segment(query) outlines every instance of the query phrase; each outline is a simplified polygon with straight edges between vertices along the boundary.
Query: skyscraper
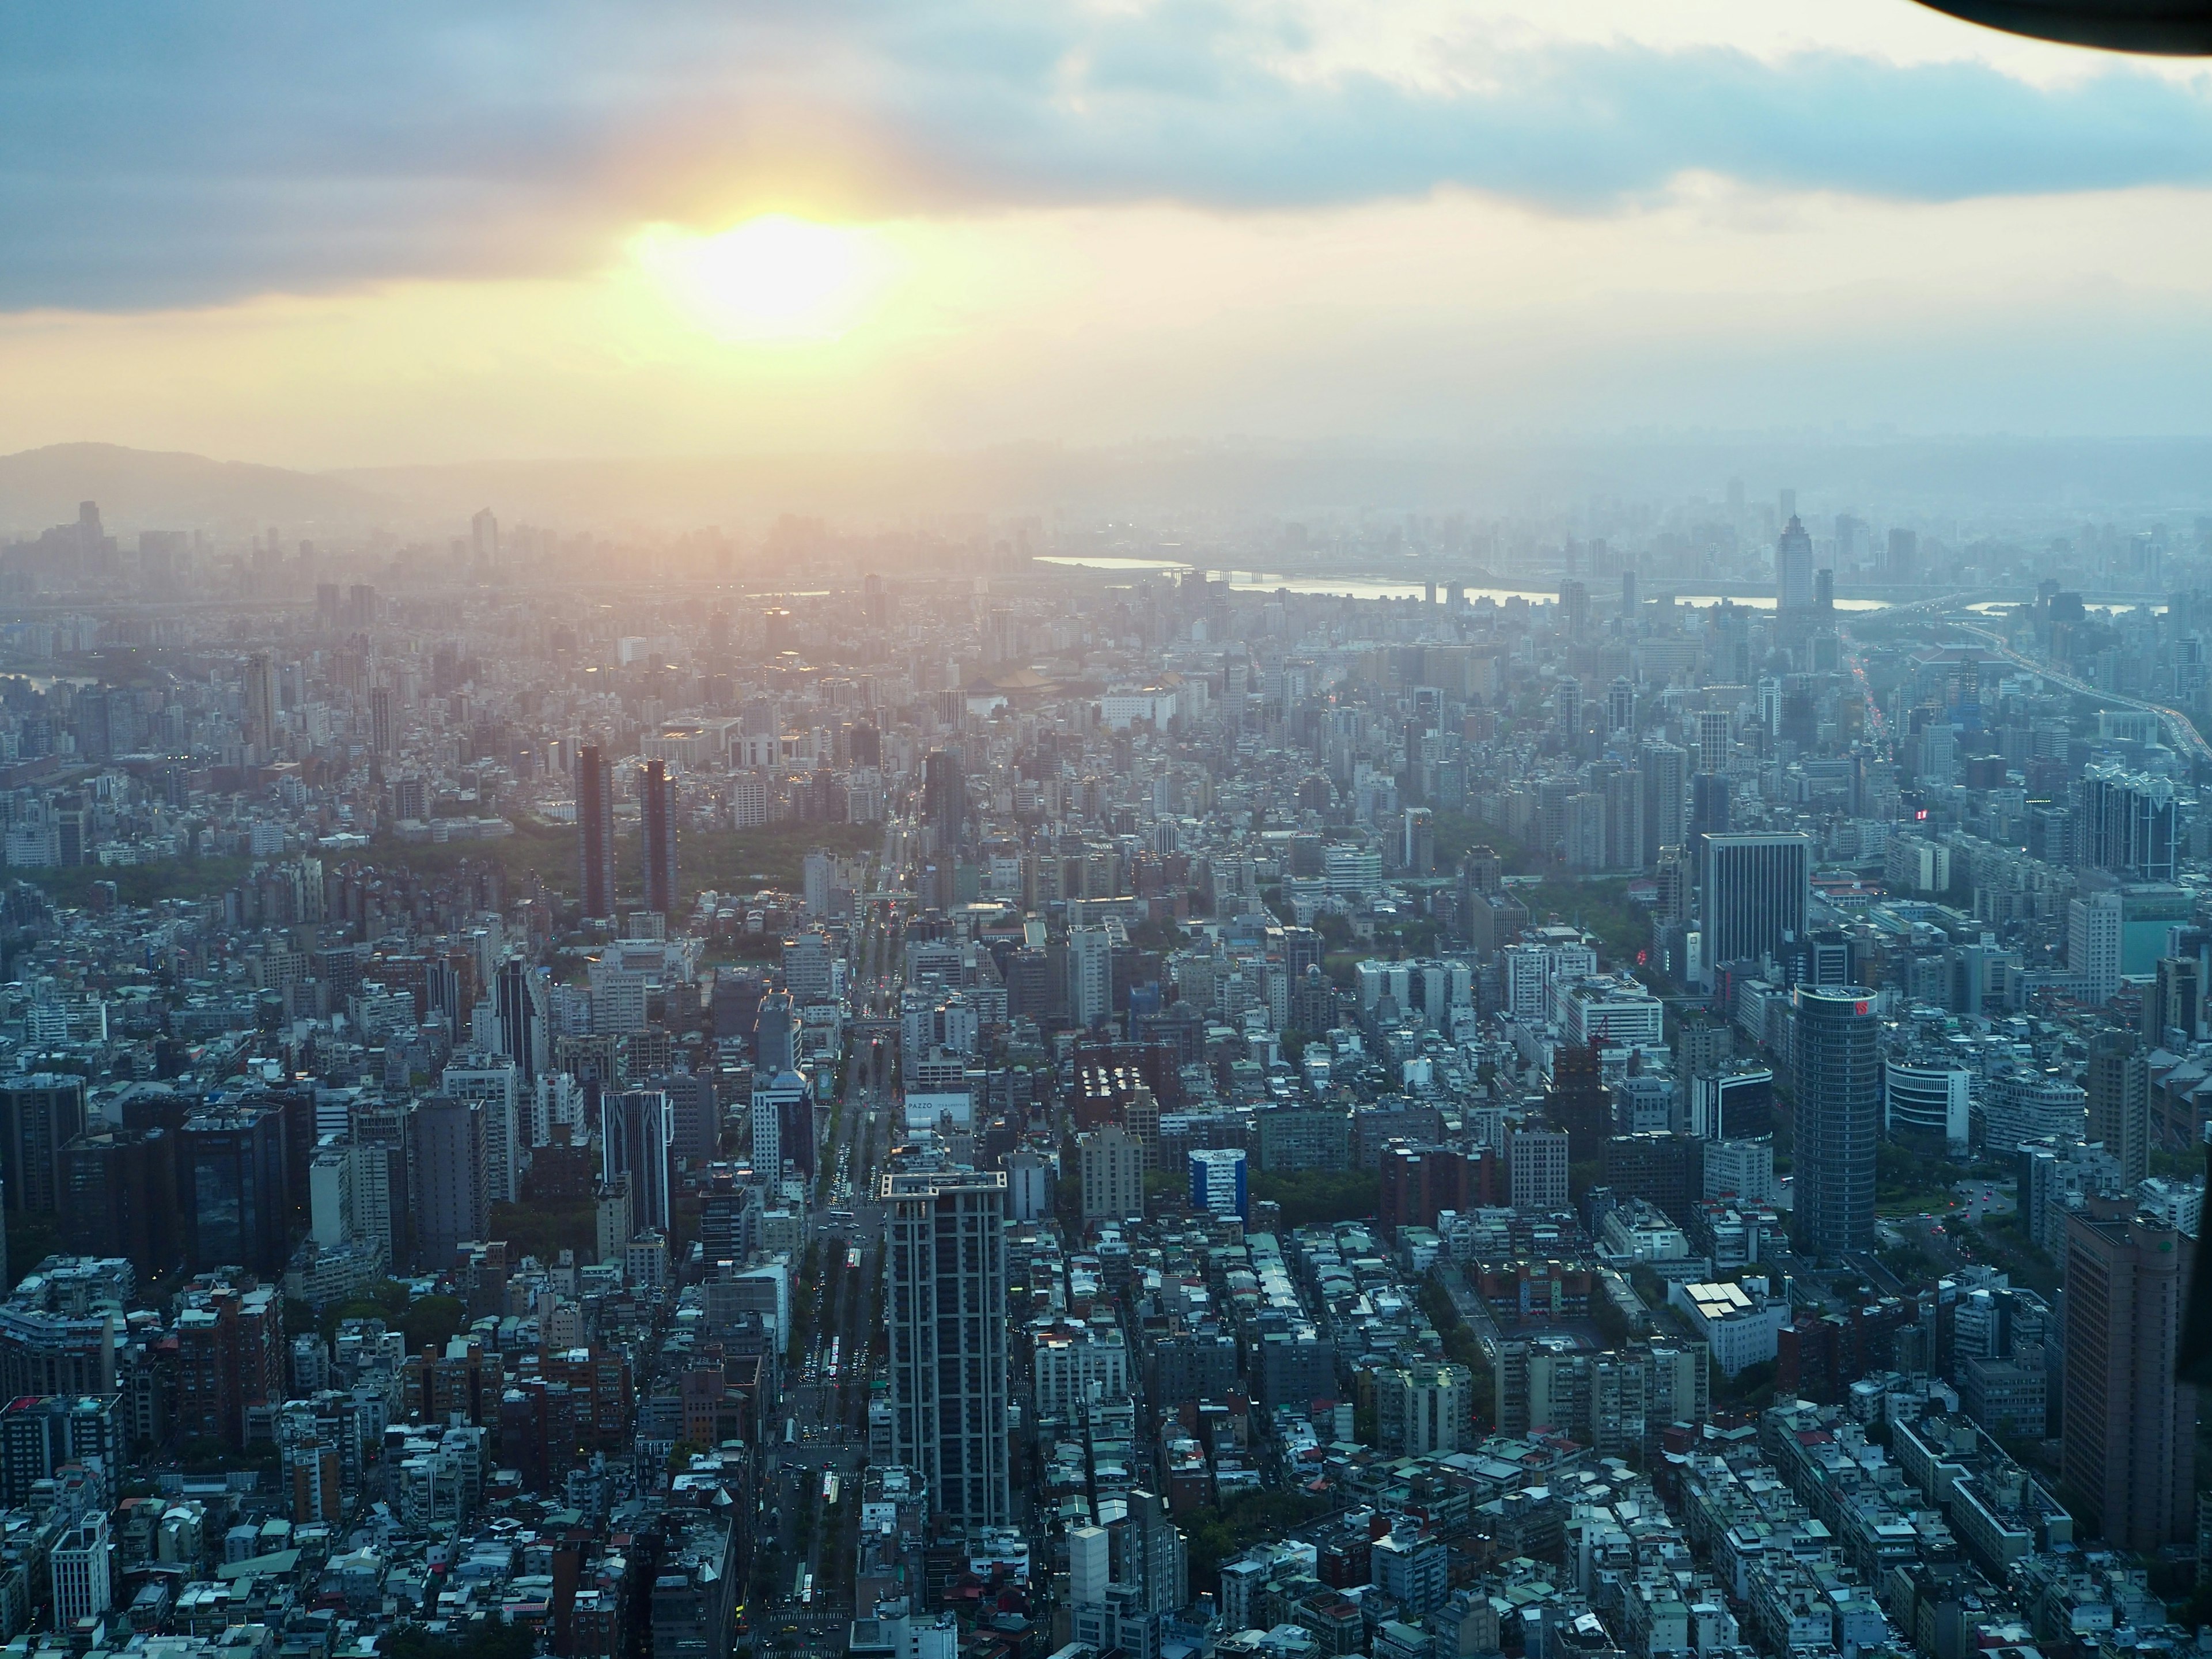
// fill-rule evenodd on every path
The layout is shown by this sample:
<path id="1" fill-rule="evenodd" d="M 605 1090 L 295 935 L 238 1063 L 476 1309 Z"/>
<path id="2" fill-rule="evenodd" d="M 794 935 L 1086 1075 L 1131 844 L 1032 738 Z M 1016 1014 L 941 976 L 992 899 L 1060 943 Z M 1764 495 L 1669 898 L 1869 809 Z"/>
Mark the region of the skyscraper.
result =
<path id="1" fill-rule="evenodd" d="M 2127 881 L 2171 882 L 2175 873 L 2176 804 L 2172 782 L 2165 777 L 2130 774 L 2117 767 L 2089 767 L 2077 787 L 2077 808 L 2074 819 L 2078 863 L 2103 869 Z"/>
<path id="2" fill-rule="evenodd" d="M 2069 901 L 2068 970 L 2081 981 L 2082 993 L 2093 1002 L 2105 1002 L 2118 990 L 2121 975 L 2124 929 L 2124 898 L 2119 891 L 2108 887 L 2083 891 Z"/>
<path id="3" fill-rule="evenodd" d="M 643 866 L 644 908 L 673 919 L 678 895 L 675 787 L 663 761 L 655 759 L 644 762 L 639 781 L 641 800 L 641 842 Z"/>
<path id="4" fill-rule="evenodd" d="M 433 1095 L 418 1103 L 411 1119 L 416 1182 L 416 1223 L 420 1267 L 439 1271 L 452 1266 L 459 1244 L 483 1240 L 490 1228 L 483 1112 L 477 1102 Z"/>
<path id="5" fill-rule="evenodd" d="M 1778 949 L 1786 935 L 1803 933 L 1810 893 L 1811 842 L 1802 834 L 1734 833 L 1706 836 L 1704 845 L 1703 918 L 1705 962 L 1715 965 L 1765 957 Z"/>
<path id="6" fill-rule="evenodd" d="M 1607 734 L 1620 734 L 1632 732 L 1635 726 L 1636 694 L 1633 683 L 1625 676 L 1617 676 L 1608 685 L 1606 707 Z"/>
<path id="7" fill-rule="evenodd" d="M 1606 867 L 1613 870 L 1633 870 L 1644 866 L 1643 781 L 1638 774 L 1625 770 L 1606 776 L 1602 781 L 1605 808 Z"/>
<path id="8" fill-rule="evenodd" d="M 959 754 L 950 750 L 933 750 L 924 758 L 921 808 L 927 851 L 946 854 L 959 848 L 964 841 L 967 825 L 968 804 L 963 763 Z"/>
<path id="9" fill-rule="evenodd" d="M 1580 580 L 1570 579 L 1561 581 L 1559 603 L 1559 623 L 1561 632 L 1571 638 L 1579 638 L 1587 631 L 1589 617 L 1589 596 L 1587 584 Z"/>
<path id="10" fill-rule="evenodd" d="M 1435 874 L 1435 841 L 1433 812 L 1426 807 L 1407 807 L 1404 811 L 1401 855 L 1402 866 L 1407 874 L 1418 878 Z"/>
<path id="11" fill-rule="evenodd" d="M 131 1261 L 143 1281 L 174 1268 L 179 1261 L 181 1218 L 176 1200 L 175 1133 L 158 1126 L 142 1130 L 102 1129 L 80 1134 L 63 1149 L 60 1229 L 63 1248 L 84 1255 L 124 1255 Z M 8 1284 L 4 1261 L 0 1259 L 0 1284 Z"/>
<path id="12" fill-rule="evenodd" d="M 811 1176 L 814 1170 L 812 1091 L 809 1079 L 787 1067 L 774 1073 L 756 1070 L 751 1098 L 751 1158 L 755 1172 L 772 1181 L 779 1177 L 786 1163 L 792 1165 L 803 1176 Z"/>
<path id="13" fill-rule="evenodd" d="M 0 1186 L 10 1207 L 23 1213 L 54 1214 L 62 1200 L 61 1162 L 62 1150 L 85 1130 L 87 1116 L 85 1081 L 75 1074 L 42 1073 L 15 1075 L 0 1086 Z"/>
<path id="14" fill-rule="evenodd" d="M 1731 825 L 1731 790 L 1729 778 L 1705 770 L 1692 778 L 1691 805 L 1688 823 L 1689 847 L 1701 849 L 1703 836 L 1729 832 Z"/>
<path id="15" fill-rule="evenodd" d="M 1579 735 L 1583 729 L 1583 690 L 1579 682 L 1571 677 L 1563 677 L 1558 684 L 1554 695 L 1555 709 L 1559 729 L 1562 735 L 1571 739 Z"/>
<path id="16" fill-rule="evenodd" d="M 580 748 L 576 764 L 576 798 L 580 866 L 580 896 L 585 918 L 611 918 L 616 913 L 616 878 L 613 817 L 614 789 L 611 763 L 602 747 L 593 744 Z"/>
<path id="17" fill-rule="evenodd" d="M 525 1092 L 533 1088 L 548 1065 L 550 1039 L 549 975 L 516 956 L 501 962 L 495 983 L 495 1006 L 501 1052 L 514 1061 L 520 1073 L 520 1086 Z"/>
<path id="18" fill-rule="evenodd" d="M 1079 1026 L 1092 1029 L 1107 1024 L 1113 1013 L 1110 935 L 1104 927 L 1076 927 L 1068 931 L 1066 951 L 1068 993 L 1071 1014 Z"/>
<path id="19" fill-rule="evenodd" d="M 1007 1176 L 957 1167 L 908 1168 L 887 1172 L 879 1187 L 886 1212 L 892 1460 L 919 1470 L 936 1510 L 968 1528 L 1007 1525 L 1010 1518 L 1005 1224 L 1007 1210 Z"/>
<path id="20" fill-rule="evenodd" d="M 794 1068 L 798 1018 L 792 996 L 785 990 L 768 992 L 758 1000 L 753 1037 L 753 1055 L 757 1071 L 769 1077 Z"/>
<path id="21" fill-rule="evenodd" d="M 1893 527 L 1888 533 L 1884 568 L 1885 574 L 1892 579 L 1913 579 L 1918 558 L 1917 536 L 1914 530 Z"/>
<path id="22" fill-rule="evenodd" d="M 2118 1163 L 2123 1179 L 2130 1187 L 2147 1177 L 2150 1140 L 2150 1072 L 2148 1057 L 2120 1033 L 2106 1031 L 2094 1042 L 2082 1077 L 2086 1097 L 2087 1139 L 2103 1148 Z"/>
<path id="23" fill-rule="evenodd" d="M 179 1182 L 186 1213 L 187 1267 L 195 1273 L 237 1266 L 271 1280 L 282 1273 L 289 1251 L 289 1196 L 283 1114 L 280 1110 L 244 1105 L 200 1111 L 185 1120 L 179 1135 Z"/>
<path id="24" fill-rule="evenodd" d="M 489 508 L 477 510 L 471 520 L 472 553 L 475 563 L 480 567 L 495 567 L 500 560 L 501 539 L 497 520 Z"/>
<path id="25" fill-rule="evenodd" d="M 1684 845 L 1688 770 L 1688 751 L 1670 743 L 1651 742 L 1642 745 L 1639 762 L 1643 781 L 1643 827 L 1641 862 L 1645 868 L 1656 866 L 1659 848 Z"/>
<path id="26" fill-rule="evenodd" d="M 2164 1222 L 2135 1212 L 2131 1199 L 2092 1196 L 2084 1209 L 2064 1213 L 2065 1329 L 2062 1468 L 2064 1479 L 2081 1499 L 2087 1529 L 2118 1548 L 2145 1553 L 2194 1535 L 2195 1389 L 2176 1380 L 2175 1364 L 2196 1240 Z"/>
<path id="27" fill-rule="evenodd" d="M 2202 1030 L 2204 1012 L 2201 964 L 2197 957 L 2161 958 L 2155 966 L 2154 982 L 2144 990 L 2141 1030 L 2145 1042 L 2154 1047 L 2165 1047 L 2169 1032 L 2179 1032 L 2179 1046 L 2196 1041 Z"/>
<path id="28" fill-rule="evenodd" d="M 1776 551 L 1778 611 L 1782 614 L 1810 611 L 1814 601 L 1814 550 L 1811 538 L 1793 511 L 1778 540 Z"/>
<path id="29" fill-rule="evenodd" d="M 671 1226 L 674 1125 L 672 1106 L 666 1094 L 656 1089 L 603 1093 L 601 1102 L 602 1181 L 611 1186 L 617 1176 L 628 1175 L 633 1219 L 637 1230 L 656 1230 L 666 1235 Z"/>
<path id="30" fill-rule="evenodd" d="M 492 1064 L 450 1063 L 441 1074 L 440 1085 L 442 1094 L 477 1104 L 482 1122 L 483 1154 L 487 1203 L 514 1203 L 521 1198 L 520 1182 L 526 1151 L 523 1094 L 518 1067 L 507 1060 Z"/>
<path id="31" fill-rule="evenodd" d="M 673 1150 L 676 1157 L 696 1168 L 714 1160 L 720 1148 L 721 1109 L 711 1076 L 697 1073 L 681 1073 L 665 1079 L 664 1089 L 670 1097 L 673 1122 Z"/>
<path id="32" fill-rule="evenodd" d="M 380 757 L 392 753 L 395 727 L 393 715 L 393 693 L 386 687 L 375 687 L 369 693 L 370 737 L 372 752 Z"/>
<path id="33" fill-rule="evenodd" d="M 1705 709 L 1697 714 L 1697 723 L 1699 770 L 1704 773 L 1718 773 L 1724 769 L 1732 757 L 1731 715 L 1727 709 Z"/>
<path id="34" fill-rule="evenodd" d="M 1798 1247 L 1805 1254 L 1827 1259 L 1872 1246 L 1877 1148 L 1881 1114 L 1881 1082 L 1878 1025 L 1870 990 L 1863 988 L 1799 986 L 1792 994 L 1796 1013 L 1796 1131 Z"/>
<path id="35" fill-rule="evenodd" d="M 276 672 L 271 656 L 264 651 L 249 654 L 245 665 L 242 689 L 244 736 L 247 745 L 264 753 L 275 746 L 277 730 L 277 692 Z"/>

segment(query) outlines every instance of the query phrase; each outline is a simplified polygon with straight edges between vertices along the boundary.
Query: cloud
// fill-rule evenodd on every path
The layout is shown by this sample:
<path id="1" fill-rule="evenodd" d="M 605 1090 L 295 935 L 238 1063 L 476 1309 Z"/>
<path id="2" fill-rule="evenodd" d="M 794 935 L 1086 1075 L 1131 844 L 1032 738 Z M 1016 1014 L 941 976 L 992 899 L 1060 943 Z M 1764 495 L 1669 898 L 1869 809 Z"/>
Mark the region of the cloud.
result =
<path id="1" fill-rule="evenodd" d="M 2118 65 L 2055 85 L 2033 85 L 1979 61 L 1897 64 L 1824 49 L 1765 60 L 1722 45 L 1675 48 L 1522 37 L 1471 62 L 1445 52 L 1419 82 L 1306 64 L 1301 16 L 1272 3 L 1189 0 L 1111 9 L 939 0 L 757 0 L 739 8 L 673 0 L 622 7 L 563 3 L 277 7 L 222 0 L 187 7 L 87 0 L 0 12 L 0 308 L 152 309 L 393 278 L 568 272 L 604 260 L 625 231 L 653 217 L 708 223 L 767 201 L 885 216 L 1157 199 L 1228 211 L 1296 210 L 1467 188 L 1579 216 L 1632 209 L 1692 172 L 1764 187 L 1934 201 L 2205 181 L 2212 173 L 2212 100 L 2198 85 Z"/>

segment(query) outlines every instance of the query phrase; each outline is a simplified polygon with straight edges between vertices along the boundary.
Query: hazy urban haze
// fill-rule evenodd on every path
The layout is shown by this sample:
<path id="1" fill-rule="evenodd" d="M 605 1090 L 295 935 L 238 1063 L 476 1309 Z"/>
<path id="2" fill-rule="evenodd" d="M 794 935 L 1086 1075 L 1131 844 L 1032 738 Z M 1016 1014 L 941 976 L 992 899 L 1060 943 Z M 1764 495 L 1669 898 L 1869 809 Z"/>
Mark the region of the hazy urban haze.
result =
<path id="1" fill-rule="evenodd" d="M 84 4 L 0 7 L 0 1659 L 2212 1659 L 2212 1285 L 2197 1273 L 2212 1136 L 2212 7 L 2193 0 L 2018 0 L 2015 24 L 2188 38 L 2206 57 L 2119 58 L 1983 31 L 1905 0 L 1104 0 Z"/>

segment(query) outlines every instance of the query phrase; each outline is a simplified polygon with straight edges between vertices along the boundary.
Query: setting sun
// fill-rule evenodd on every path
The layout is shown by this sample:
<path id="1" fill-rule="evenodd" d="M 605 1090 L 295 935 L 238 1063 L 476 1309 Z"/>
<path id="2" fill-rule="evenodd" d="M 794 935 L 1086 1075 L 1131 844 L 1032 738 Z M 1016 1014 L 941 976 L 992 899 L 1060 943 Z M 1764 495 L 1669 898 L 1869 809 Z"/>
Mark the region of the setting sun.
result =
<path id="1" fill-rule="evenodd" d="M 890 273 L 889 259 L 878 240 L 868 232 L 772 214 L 752 219 L 714 236 L 700 237 L 665 226 L 647 230 L 636 244 L 639 264 L 699 327 L 723 340 L 777 343 L 835 341 L 863 319 L 883 296 Z"/>

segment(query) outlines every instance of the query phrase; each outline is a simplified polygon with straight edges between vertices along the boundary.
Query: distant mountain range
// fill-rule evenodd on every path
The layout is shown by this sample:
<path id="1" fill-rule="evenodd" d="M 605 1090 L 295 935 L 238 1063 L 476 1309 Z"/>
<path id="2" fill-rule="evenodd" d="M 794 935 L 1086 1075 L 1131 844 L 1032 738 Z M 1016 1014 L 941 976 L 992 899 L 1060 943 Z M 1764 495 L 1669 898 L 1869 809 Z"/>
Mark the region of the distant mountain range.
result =
<path id="1" fill-rule="evenodd" d="M 963 536 L 989 516 L 1071 514 L 1077 522 L 1195 514 L 1235 519 L 1416 511 L 1577 523 L 1605 501 L 1719 503 L 1737 477 L 1753 502 L 1771 504 L 1778 488 L 1794 488 L 1809 518 L 1850 510 L 1890 524 L 1978 520 L 2010 535 L 2051 533 L 2091 518 L 2148 514 L 2194 535 L 2193 515 L 2212 512 L 2212 440 L 1938 437 L 1769 433 L 1524 439 L 1446 446 L 1176 441 L 1084 448 L 1042 443 L 946 452 L 479 462 L 310 472 L 95 443 L 63 444 L 0 457 L 0 540 L 76 519 L 79 501 L 95 501 L 112 530 L 204 529 L 233 538 L 272 526 L 289 538 L 349 538 L 376 527 L 408 538 L 460 534 L 473 511 L 489 506 L 504 523 L 606 532 L 752 531 L 783 513 L 820 515 L 851 526 L 924 524 Z"/>
<path id="2" fill-rule="evenodd" d="M 288 537 L 342 533 L 404 516 L 404 505 L 345 480 L 270 466 L 219 461 L 188 453 L 146 451 L 100 443 L 72 443 L 0 456 L 0 534 L 13 538 L 76 519 L 80 501 L 95 501 L 107 526 L 127 534 L 150 528 L 202 529 L 237 533 L 276 526 Z"/>

